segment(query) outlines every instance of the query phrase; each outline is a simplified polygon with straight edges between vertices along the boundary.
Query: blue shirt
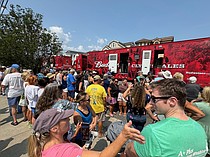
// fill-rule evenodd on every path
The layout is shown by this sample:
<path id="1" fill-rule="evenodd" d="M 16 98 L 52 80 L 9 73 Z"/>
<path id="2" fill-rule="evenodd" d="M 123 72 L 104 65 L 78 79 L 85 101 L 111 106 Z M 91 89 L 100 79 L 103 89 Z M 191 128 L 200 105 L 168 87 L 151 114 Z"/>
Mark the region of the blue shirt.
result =
<path id="1" fill-rule="evenodd" d="M 85 114 L 77 108 L 76 110 L 80 115 L 82 117 L 82 121 L 87 123 L 91 124 L 92 120 L 92 114 L 89 108 L 90 107 L 86 107 L 88 108 L 88 114 Z"/>
<path id="2" fill-rule="evenodd" d="M 73 83 L 77 82 L 76 81 L 73 75 L 72 74 L 68 74 L 67 79 L 67 89 L 71 91 L 75 90 L 75 84 L 71 84 Z"/>
<path id="3" fill-rule="evenodd" d="M 106 79 L 104 81 L 104 85 L 103 85 L 107 93 L 108 88 L 110 84 L 110 81 Z"/>

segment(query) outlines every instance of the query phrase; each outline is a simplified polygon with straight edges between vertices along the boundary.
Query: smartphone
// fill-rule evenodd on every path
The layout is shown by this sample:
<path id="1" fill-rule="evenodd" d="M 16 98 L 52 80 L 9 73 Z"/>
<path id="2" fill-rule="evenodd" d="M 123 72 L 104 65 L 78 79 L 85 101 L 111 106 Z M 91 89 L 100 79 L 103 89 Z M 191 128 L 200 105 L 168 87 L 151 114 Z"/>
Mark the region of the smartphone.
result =
<path id="1" fill-rule="evenodd" d="M 81 130 L 82 132 L 82 137 L 83 141 L 88 141 L 90 138 L 90 128 L 89 130 L 90 124 L 88 123 L 82 122 Z"/>

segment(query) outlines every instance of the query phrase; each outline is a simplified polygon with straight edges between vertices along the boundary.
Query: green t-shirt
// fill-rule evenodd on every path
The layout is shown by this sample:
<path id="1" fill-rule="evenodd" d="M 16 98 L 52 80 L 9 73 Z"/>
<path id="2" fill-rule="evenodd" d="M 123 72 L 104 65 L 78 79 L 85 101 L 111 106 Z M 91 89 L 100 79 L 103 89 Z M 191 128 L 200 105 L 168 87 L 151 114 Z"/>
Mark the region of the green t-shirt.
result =
<path id="1" fill-rule="evenodd" d="M 209 146 L 208 154 L 210 154 L 210 104 L 206 102 L 202 101 L 203 102 L 197 102 L 192 104 L 194 105 L 200 109 L 205 115 L 204 117 L 198 120 L 198 124 L 199 122 L 204 129 L 206 133 L 208 140 L 208 148 Z"/>
<path id="2" fill-rule="evenodd" d="M 176 118 L 167 118 L 157 123 L 146 126 L 143 130 L 141 134 L 145 137 L 146 142 L 145 144 L 141 144 L 137 142 L 134 142 L 134 147 L 137 154 L 141 157 L 189 157 L 204 157 L 208 150 L 207 143 L 207 138 L 203 128 L 195 121 L 190 118 L 186 121 L 180 120 Z"/>

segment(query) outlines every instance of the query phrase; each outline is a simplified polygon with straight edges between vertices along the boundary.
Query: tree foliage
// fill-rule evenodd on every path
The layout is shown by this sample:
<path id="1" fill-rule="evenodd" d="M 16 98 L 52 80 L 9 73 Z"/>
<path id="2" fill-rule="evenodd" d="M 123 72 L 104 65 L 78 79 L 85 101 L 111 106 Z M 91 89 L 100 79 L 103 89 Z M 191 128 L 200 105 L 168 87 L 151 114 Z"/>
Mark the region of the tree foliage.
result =
<path id="1" fill-rule="evenodd" d="M 23 68 L 38 69 L 42 66 L 42 62 L 47 60 L 48 61 L 52 55 L 56 55 L 61 49 L 61 44 L 58 40 L 58 37 L 54 34 L 50 33 L 47 29 L 42 27 L 42 22 L 43 17 L 41 14 L 35 13 L 30 8 L 22 9 L 19 5 L 13 6 L 15 5 L 10 5 L 10 10 L 8 14 L 5 14 L 0 17 L 0 64 L 4 65 L 9 66 L 14 63 L 20 64 Z"/>

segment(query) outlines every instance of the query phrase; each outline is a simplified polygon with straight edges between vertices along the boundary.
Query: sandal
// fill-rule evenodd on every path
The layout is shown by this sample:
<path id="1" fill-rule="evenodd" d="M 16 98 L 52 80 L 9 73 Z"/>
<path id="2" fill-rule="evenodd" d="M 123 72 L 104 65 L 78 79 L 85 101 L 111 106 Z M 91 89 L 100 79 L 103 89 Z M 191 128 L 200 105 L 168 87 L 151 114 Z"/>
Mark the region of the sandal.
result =
<path id="1" fill-rule="evenodd" d="M 24 122 L 28 121 L 28 119 L 26 118 L 24 118 L 23 121 Z"/>
<path id="2" fill-rule="evenodd" d="M 16 122 L 12 122 L 11 125 L 15 126 L 19 124 L 18 123 L 16 120 Z"/>

